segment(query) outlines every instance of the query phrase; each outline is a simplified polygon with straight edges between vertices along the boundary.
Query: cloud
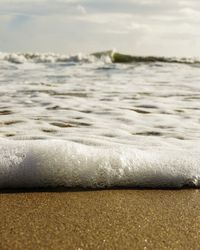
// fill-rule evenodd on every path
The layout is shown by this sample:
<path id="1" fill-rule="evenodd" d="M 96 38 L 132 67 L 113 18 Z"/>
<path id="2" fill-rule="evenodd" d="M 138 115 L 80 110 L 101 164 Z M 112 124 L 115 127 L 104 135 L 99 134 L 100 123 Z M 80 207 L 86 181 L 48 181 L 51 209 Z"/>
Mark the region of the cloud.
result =
<path id="1" fill-rule="evenodd" d="M 77 4 L 77 9 L 80 13 L 85 15 L 87 12 L 85 7 L 79 4 L 78 6 Z"/>
<path id="2" fill-rule="evenodd" d="M 184 17 L 189 18 L 192 20 L 198 20 L 196 19 L 200 20 L 200 10 L 192 9 L 194 8 L 190 8 L 186 7 L 188 8 L 183 8 L 179 10 L 179 13 L 183 15 Z"/>
<path id="3" fill-rule="evenodd" d="M 53 51 L 63 53 L 82 51 L 88 52 L 116 47 L 118 49 L 128 53 L 146 54 L 167 55 L 196 55 L 200 50 L 200 44 L 196 41 L 199 36 L 200 14 L 200 2 L 197 0 L 170 0 L 166 1 L 160 0 L 103 0 L 99 1 L 91 0 L 0 0 L 0 40 L 1 50 L 12 51 L 24 51 L 28 50 L 37 51 Z"/>

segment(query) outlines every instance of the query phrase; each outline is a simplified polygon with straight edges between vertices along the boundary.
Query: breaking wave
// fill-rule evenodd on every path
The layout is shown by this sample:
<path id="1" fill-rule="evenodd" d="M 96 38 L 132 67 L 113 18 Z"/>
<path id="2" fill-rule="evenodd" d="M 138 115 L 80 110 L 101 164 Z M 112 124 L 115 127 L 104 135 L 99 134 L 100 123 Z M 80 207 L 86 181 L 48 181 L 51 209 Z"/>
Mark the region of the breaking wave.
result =
<path id="1" fill-rule="evenodd" d="M 108 63 L 154 63 L 158 62 L 163 63 L 171 63 L 194 64 L 199 64 L 200 60 L 197 58 L 181 58 L 171 57 L 173 58 L 167 57 L 145 56 L 138 56 L 128 55 L 116 52 L 113 49 L 108 51 L 98 52 L 86 55 L 80 53 L 76 55 L 68 55 L 52 53 L 0 53 L 0 60 L 9 61 L 7 62 L 18 64 L 22 64 L 27 62 L 36 63 L 67 63 L 72 62 L 76 63 L 80 62 L 87 63 L 91 63 L 95 62 L 99 60 Z"/>

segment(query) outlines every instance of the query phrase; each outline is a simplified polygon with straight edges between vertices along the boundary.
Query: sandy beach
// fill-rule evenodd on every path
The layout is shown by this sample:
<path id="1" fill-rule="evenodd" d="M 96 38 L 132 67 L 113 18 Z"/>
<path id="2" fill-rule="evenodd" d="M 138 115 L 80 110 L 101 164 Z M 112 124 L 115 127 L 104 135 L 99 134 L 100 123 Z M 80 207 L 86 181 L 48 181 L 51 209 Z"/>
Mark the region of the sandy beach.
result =
<path id="1" fill-rule="evenodd" d="M 0 197 L 0 249 L 94 249 L 199 249 L 200 239 L 200 190 L 189 190 L 114 190 L 94 191 L 30 192 L 21 192 L 15 193 L 5 192 L 1 192 Z"/>

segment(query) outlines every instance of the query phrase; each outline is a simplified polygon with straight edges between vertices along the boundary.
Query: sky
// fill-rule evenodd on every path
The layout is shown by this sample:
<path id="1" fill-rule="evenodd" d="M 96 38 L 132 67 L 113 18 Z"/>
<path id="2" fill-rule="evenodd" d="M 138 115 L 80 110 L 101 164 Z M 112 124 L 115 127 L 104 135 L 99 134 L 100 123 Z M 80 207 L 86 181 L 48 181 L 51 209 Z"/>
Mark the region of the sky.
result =
<path id="1" fill-rule="evenodd" d="M 82 52 L 87 53 L 98 51 L 113 49 L 123 53 L 129 53 L 135 55 L 179 56 L 186 57 L 200 56 L 200 0 L 0 0 L 0 51 L 7 52 L 52 52 L 70 54 Z"/>

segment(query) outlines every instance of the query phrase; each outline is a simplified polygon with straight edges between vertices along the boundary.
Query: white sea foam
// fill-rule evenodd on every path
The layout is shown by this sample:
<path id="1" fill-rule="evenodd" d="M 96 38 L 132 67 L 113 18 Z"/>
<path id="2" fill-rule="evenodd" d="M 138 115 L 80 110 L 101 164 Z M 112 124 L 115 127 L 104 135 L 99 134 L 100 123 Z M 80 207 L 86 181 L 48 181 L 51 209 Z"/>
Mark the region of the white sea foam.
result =
<path id="1" fill-rule="evenodd" d="M 184 185 L 199 187 L 200 165 L 200 110 L 199 106 L 200 94 L 200 69 L 198 64 L 169 63 L 158 61 L 153 61 L 139 58 L 139 63 L 121 64 L 112 63 L 113 54 L 108 52 L 95 55 L 80 55 L 70 56 L 51 53 L 42 54 L 36 53 L 0 53 L 0 188 L 13 187 L 41 187 L 45 186 L 90 187 L 111 187 L 115 186 L 146 187 L 180 187 Z"/>
<path id="2" fill-rule="evenodd" d="M 1 140 L 0 149 L 0 188 L 23 187 L 47 187 L 45 186 L 56 187 L 60 186 L 69 187 L 87 187 L 91 188 L 116 187 L 170 187 L 179 188 L 186 185 L 199 187 L 200 183 L 200 154 L 196 151 L 189 151 L 182 149 L 153 149 L 143 150 L 128 146 L 88 146 L 66 141 L 40 141 L 12 142 L 5 140 Z"/>
<path id="3" fill-rule="evenodd" d="M 73 62 L 93 62 L 95 59 L 95 57 L 91 55 L 84 55 L 80 53 L 76 55 L 68 55 L 52 53 L 1 53 L 0 56 L 0 60 L 8 61 L 9 62 L 18 64 L 22 64 L 27 62 L 38 63 L 46 63 Z"/>

